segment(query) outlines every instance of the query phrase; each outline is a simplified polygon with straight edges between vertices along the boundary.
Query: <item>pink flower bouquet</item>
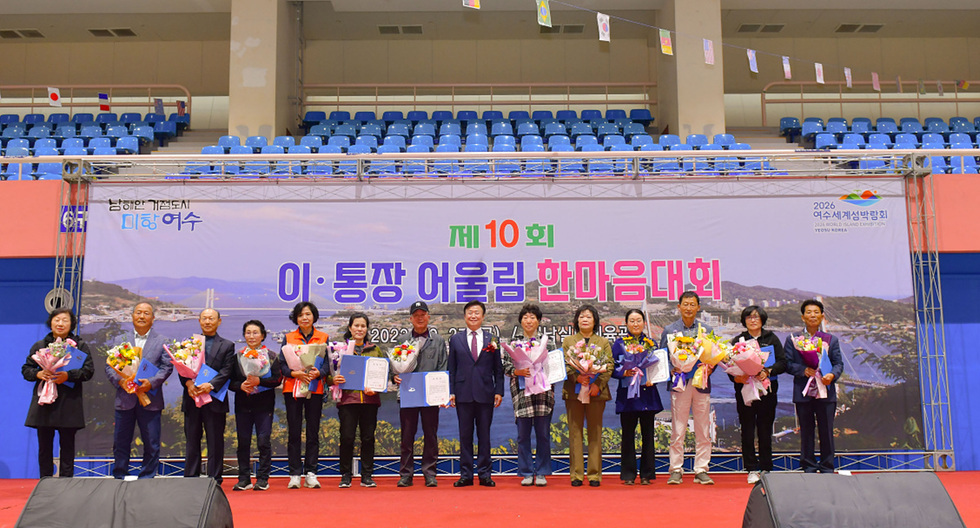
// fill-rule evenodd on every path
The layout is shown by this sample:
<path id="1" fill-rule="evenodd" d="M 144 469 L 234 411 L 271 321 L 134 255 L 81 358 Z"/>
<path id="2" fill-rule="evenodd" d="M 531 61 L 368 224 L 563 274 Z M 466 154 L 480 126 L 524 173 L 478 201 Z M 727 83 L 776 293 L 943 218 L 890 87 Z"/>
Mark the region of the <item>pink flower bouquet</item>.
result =
<path id="1" fill-rule="evenodd" d="M 516 340 L 511 343 L 504 343 L 503 348 L 513 360 L 516 370 L 528 368 L 531 374 L 525 384 L 525 395 L 545 393 L 549 388 L 544 368 L 548 356 L 547 343 L 548 338 L 545 334 L 541 339 L 533 338 L 522 340 Z"/>
<path id="2" fill-rule="evenodd" d="M 352 342 L 332 342 L 327 345 L 327 362 L 330 375 L 333 376 L 338 373 L 340 366 L 342 355 L 353 355 L 355 351 L 355 344 Z M 329 389 L 332 397 L 334 401 L 339 402 L 342 396 L 342 390 L 339 385 L 331 385 Z"/>
<path id="3" fill-rule="evenodd" d="M 71 358 L 70 350 L 77 344 L 72 340 L 68 339 L 62 342 L 61 338 L 56 338 L 54 342 L 50 343 L 48 347 L 37 350 L 31 357 L 41 368 L 51 374 L 56 374 L 57 370 L 67 364 Z M 51 404 L 56 400 L 58 395 L 57 384 L 52 380 L 46 380 L 39 385 L 37 392 L 39 405 Z"/>
<path id="4" fill-rule="evenodd" d="M 164 349 L 171 358 L 173 366 L 180 376 L 192 379 L 196 378 L 205 362 L 204 336 L 196 334 L 190 338 L 183 340 L 175 340 L 168 345 L 164 344 Z M 210 394 L 200 394 L 193 398 L 196 406 L 200 407 L 212 401 Z"/>
<path id="5" fill-rule="evenodd" d="M 600 358 L 601 350 L 597 345 L 591 344 L 586 345 L 584 340 L 581 340 L 565 352 L 566 362 L 580 373 L 593 378 L 599 374 L 606 371 L 609 365 L 602 363 L 602 358 Z M 586 404 L 590 403 L 590 384 L 581 384 L 577 398 L 581 403 Z"/>

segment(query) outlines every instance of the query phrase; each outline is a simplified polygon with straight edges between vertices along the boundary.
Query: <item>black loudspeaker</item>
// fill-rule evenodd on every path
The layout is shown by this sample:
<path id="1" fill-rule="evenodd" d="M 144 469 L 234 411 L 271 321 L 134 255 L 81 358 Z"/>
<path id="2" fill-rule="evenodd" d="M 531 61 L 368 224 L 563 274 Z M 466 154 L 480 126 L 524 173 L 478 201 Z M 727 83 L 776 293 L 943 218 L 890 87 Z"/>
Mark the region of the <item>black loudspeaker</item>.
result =
<path id="1" fill-rule="evenodd" d="M 884 473 L 845 475 L 833 474 L 767 473 L 751 492 L 743 519 L 743 528 L 831 527 L 840 528 L 965 527 L 964 523 L 942 483 L 934 473 Z"/>
<path id="2" fill-rule="evenodd" d="M 226 495 L 212 478 L 162 478 L 127 481 L 112 479 L 66 478 L 45 478 L 40 480 L 30 496 L 15 527 L 80 528 L 233 528 L 232 515 Z"/>

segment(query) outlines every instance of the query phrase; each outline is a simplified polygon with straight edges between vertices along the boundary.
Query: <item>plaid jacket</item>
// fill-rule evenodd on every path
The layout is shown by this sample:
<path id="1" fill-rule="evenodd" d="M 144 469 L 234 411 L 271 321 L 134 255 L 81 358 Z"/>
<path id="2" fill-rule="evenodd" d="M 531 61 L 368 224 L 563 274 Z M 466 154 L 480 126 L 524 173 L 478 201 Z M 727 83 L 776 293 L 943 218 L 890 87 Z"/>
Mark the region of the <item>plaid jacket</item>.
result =
<path id="1" fill-rule="evenodd" d="M 525 395 L 524 390 L 519 388 L 517 379 L 514 375 L 515 367 L 513 360 L 505 350 L 501 355 L 505 375 L 510 378 L 510 390 L 512 397 L 515 418 L 531 418 L 537 416 L 547 416 L 553 412 L 555 402 L 554 387 L 550 387 L 546 392 L 529 396 Z M 553 339 L 549 338 L 547 345 L 549 351 L 557 348 L 556 343 Z M 521 340 L 514 339 L 511 343 Z M 542 338 L 541 333 L 537 337 Z"/>

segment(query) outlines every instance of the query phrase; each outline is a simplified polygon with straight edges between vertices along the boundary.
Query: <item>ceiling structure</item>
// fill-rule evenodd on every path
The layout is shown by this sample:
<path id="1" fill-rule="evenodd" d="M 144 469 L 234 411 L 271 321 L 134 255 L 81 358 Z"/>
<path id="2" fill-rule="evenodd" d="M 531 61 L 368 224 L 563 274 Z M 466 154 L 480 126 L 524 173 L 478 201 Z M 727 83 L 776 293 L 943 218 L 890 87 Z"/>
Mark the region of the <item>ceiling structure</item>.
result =
<path id="1" fill-rule="evenodd" d="M 611 27 L 613 38 L 648 38 L 657 26 L 657 13 L 665 0 L 551 0 L 553 24 L 563 26 L 561 33 L 543 35 L 536 23 L 533 0 L 483 0 L 479 11 L 462 7 L 460 0 L 302 0 L 305 37 L 311 39 L 371 40 L 408 38 L 423 39 L 463 39 L 596 38 L 595 13 L 598 9 L 612 16 Z M 929 3 L 918 0 L 823 0 L 820 9 L 813 9 L 814 2 L 798 0 L 721 0 L 724 38 L 752 37 L 805 38 L 974 37 L 980 24 L 980 3 L 975 0 L 937 0 Z M 155 41 L 222 40 L 229 39 L 232 0 L 35 0 L 0 2 L 0 42 L 83 42 L 109 38 Z M 134 36 L 93 36 L 91 29 L 130 29 Z M 383 30 L 378 26 L 412 27 L 408 32 Z M 32 36 L 34 30 L 44 37 Z"/>

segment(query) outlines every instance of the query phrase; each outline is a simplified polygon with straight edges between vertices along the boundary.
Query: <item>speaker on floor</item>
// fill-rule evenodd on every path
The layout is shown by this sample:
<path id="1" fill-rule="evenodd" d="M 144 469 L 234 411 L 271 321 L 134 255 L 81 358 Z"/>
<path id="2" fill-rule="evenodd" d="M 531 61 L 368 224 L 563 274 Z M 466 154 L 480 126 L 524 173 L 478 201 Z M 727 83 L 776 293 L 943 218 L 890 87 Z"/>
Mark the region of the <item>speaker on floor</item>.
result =
<path id="1" fill-rule="evenodd" d="M 743 528 L 833 527 L 846 528 L 961 527 L 965 526 L 945 487 L 934 473 L 881 473 L 845 475 L 844 474 L 765 473 L 751 492 L 743 519 Z"/>
<path id="2" fill-rule="evenodd" d="M 16 527 L 81 528 L 233 528 L 232 515 L 226 495 L 212 478 L 161 478 L 130 481 L 98 478 L 45 478 L 40 480 L 30 496 L 17 522 Z"/>

